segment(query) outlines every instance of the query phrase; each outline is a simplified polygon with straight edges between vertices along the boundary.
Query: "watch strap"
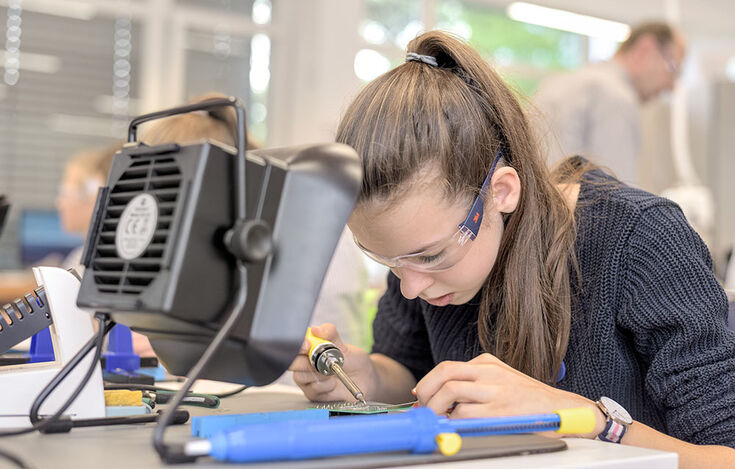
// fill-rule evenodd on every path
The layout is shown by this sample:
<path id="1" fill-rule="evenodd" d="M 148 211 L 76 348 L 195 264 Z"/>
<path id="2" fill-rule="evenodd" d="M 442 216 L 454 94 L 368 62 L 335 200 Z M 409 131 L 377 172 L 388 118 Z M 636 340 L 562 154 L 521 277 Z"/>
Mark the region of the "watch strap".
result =
<path id="1" fill-rule="evenodd" d="M 620 443 L 623 437 L 627 430 L 627 427 L 617 422 L 611 417 L 607 414 L 607 423 L 604 429 L 598 436 L 600 440 L 613 443 Z"/>

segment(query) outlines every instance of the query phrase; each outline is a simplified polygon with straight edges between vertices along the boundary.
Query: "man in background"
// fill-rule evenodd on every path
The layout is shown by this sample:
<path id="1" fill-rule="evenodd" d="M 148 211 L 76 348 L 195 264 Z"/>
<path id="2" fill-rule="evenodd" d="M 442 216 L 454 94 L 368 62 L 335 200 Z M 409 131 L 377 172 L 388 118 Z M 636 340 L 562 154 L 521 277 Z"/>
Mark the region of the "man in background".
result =
<path id="1" fill-rule="evenodd" d="M 536 119 L 540 139 L 545 148 L 549 163 L 553 163 L 565 156 L 579 154 L 612 171 L 618 178 L 631 185 L 639 184 L 639 154 L 641 142 L 640 106 L 663 92 L 672 90 L 684 59 L 686 46 L 683 35 L 665 23 L 651 22 L 635 27 L 626 41 L 622 43 L 612 60 L 591 65 L 572 72 L 552 77 L 542 82 L 533 100 L 538 115 Z"/>

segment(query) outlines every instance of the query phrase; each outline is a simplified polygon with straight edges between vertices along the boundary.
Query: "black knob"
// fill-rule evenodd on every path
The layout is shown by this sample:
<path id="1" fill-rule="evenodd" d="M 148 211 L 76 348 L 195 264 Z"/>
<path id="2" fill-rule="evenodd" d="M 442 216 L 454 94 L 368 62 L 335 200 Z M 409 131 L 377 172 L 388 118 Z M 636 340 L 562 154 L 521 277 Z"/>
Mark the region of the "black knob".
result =
<path id="1" fill-rule="evenodd" d="M 228 249 L 239 259 L 245 262 L 259 262 L 264 260 L 273 252 L 273 246 L 272 231 L 268 223 L 259 219 L 257 220 L 247 220 L 243 222 L 238 222 L 227 234 L 225 239 Z"/>

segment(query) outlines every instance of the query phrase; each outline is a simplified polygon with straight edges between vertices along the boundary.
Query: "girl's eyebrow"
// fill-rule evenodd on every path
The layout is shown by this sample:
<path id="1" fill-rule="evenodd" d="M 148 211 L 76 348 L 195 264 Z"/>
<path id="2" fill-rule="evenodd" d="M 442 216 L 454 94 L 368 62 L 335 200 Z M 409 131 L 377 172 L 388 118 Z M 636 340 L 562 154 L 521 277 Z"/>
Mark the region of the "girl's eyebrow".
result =
<path id="1" fill-rule="evenodd" d="M 439 240 L 425 245 L 418 249 L 408 253 L 400 255 L 401 256 L 410 256 L 420 254 L 425 251 L 439 244 L 443 240 Z M 359 241 L 355 237 L 355 241 L 358 246 L 362 249 L 366 249 Z"/>
<path id="2" fill-rule="evenodd" d="M 411 252 L 405 255 L 414 255 L 419 254 L 434 247 L 438 245 L 444 241 L 450 238 L 444 238 L 425 245 L 418 249 Z"/>

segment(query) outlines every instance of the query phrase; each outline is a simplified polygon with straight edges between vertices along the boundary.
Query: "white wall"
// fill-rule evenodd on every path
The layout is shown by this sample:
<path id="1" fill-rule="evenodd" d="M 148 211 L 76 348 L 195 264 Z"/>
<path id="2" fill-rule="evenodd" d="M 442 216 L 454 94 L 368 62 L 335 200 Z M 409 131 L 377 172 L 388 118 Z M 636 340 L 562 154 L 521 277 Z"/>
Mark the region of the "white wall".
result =
<path id="1" fill-rule="evenodd" d="M 361 1 L 321 0 L 275 3 L 273 16 L 279 21 L 275 26 L 278 33 L 273 40 L 271 74 L 271 112 L 269 146 L 279 146 L 309 142 L 333 140 L 339 117 L 359 88 L 360 83 L 353 70 L 353 60 L 360 47 L 358 26 L 361 15 Z"/>

